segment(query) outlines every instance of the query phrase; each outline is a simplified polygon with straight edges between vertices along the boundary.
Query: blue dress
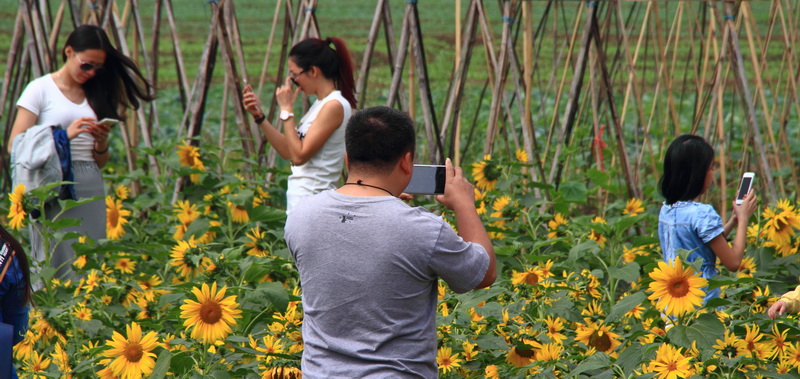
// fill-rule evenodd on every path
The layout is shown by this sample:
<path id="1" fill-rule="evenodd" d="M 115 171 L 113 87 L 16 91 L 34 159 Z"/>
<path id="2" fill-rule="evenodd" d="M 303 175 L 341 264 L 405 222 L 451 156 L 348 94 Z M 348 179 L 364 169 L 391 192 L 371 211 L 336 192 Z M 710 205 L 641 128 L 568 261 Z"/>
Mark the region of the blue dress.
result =
<path id="1" fill-rule="evenodd" d="M 658 234 L 663 256 L 665 262 L 671 262 L 677 257 L 676 250 L 681 249 L 692 251 L 685 261 L 692 262 L 699 258 L 704 259 L 701 269 L 701 277 L 708 279 L 717 275 L 716 261 L 717 257 L 708 245 L 710 241 L 724 232 L 722 219 L 711 205 L 690 201 L 680 201 L 671 205 L 663 204 L 659 216 Z M 706 294 L 704 302 L 714 298 L 718 298 L 720 293 L 720 287 L 709 291 L 705 288 Z"/>
<path id="2" fill-rule="evenodd" d="M 13 346 L 22 340 L 28 325 L 28 305 L 23 301 L 25 292 L 24 274 L 19 265 L 18 259 L 14 258 L 8 264 L 8 269 L 4 278 L 0 283 L 0 322 L 12 325 L 14 333 L 12 344 Z M 16 379 L 17 375 L 13 366 L 11 368 L 11 378 Z M 0 238 L 0 248 L 8 247 Z M 0 376 L 7 375 L 7 373 L 0 373 Z"/>

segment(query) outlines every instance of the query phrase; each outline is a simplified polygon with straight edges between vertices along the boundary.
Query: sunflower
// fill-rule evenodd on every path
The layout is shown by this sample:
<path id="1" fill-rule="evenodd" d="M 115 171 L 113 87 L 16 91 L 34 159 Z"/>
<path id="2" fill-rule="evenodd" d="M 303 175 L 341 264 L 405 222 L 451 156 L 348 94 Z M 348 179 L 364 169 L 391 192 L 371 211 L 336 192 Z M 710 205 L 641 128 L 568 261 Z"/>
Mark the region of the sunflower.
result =
<path id="1" fill-rule="evenodd" d="M 475 185 L 482 190 L 487 191 L 495 189 L 498 181 L 502 173 L 500 166 L 491 159 L 491 155 L 485 155 L 483 161 L 473 164 L 472 174 L 475 181 Z"/>
<path id="2" fill-rule="evenodd" d="M 124 209 L 120 200 L 115 200 L 110 196 L 106 196 L 107 216 L 107 234 L 109 239 L 119 239 L 126 233 L 123 227 L 128 221 L 125 217 L 129 216 L 131 212 Z"/>
<path id="3" fill-rule="evenodd" d="M 788 328 L 781 331 L 777 328 L 777 324 L 772 324 L 771 334 L 769 335 L 770 339 L 766 341 L 773 348 L 774 356 L 783 356 L 785 352 L 787 345 L 787 340 Z"/>
<path id="4" fill-rule="evenodd" d="M 794 209 L 789 203 L 789 201 L 784 199 L 779 201 L 775 209 L 769 208 L 765 209 L 761 216 L 765 219 L 764 228 L 768 238 L 774 243 L 778 245 L 790 244 L 791 237 L 795 235 L 795 229 L 800 228 L 800 217 Z"/>
<path id="5" fill-rule="evenodd" d="M 37 351 L 32 351 L 29 359 L 23 362 L 25 367 L 22 371 L 33 373 L 32 378 L 37 379 L 41 378 L 43 379 L 48 377 L 44 375 L 38 375 L 35 373 L 43 372 L 50 366 L 51 362 L 51 358 L 45 358 L 44 354 L 40 355 Z"/>
<path id="6" fill-rule="evenodd" d="M 475 349 L 477 345 L 469 342 L 465 340 L 462 344 L 462 348 L 464 349 L 464 357 L 466 361 L 471 361 L 475 359 L 475 357 L 479 352 Z"/>
<path id="7" fill-rule="evenodd" d="M 756 325 L 745 325 L 746 334 L 744 339 L 740 339 L 736 341 L 735 346 L 737 350 L 737 354 L 743 356 L 748 356 L 761 359 L 764 359 L 772 355 L 772 350 L 767 342 L 759 342 L 763 336 L 760 332 L 760 328 Z"/>
<path id="8" fill-rule="evenodd" d="M 15 187 L 14 192 L 9 193 L 10 205 L 8 216 L 9 221 L 8 222 L 9 227 L 14 230 L 18 230 L 23 226 L 25 218 L 27 214 L 25 210 L 25 195 L 26 187 L 24 184 L 20 184 Z"/>
<path id="9" fill-rule="evenodd" d="M 278 366 L 274 366 L 276 367 L 265 368 L 265 370 L 262 374 L 262 379 L 302 379 L 302 374 L 301 370 L 296 367 Z"/>
<path id="10" fill-rule="evenodd" d="M 195 287 L 192 292 L 198 300 L 185 299 L 185 304 L 181 306 L 181 318 L 185 319 L 184 326 L 192 329 L 190 337 L 210 343 L 223 340 L 232 332 L 231 326 L 237 325 L 235 318 L 241 318 L 241 312 L 238 308 L 235 295 L 225 298 L 226 287 L 224 285 L 218 292 L 216 282 L 210 287 L 206 283 L 202 283 L 202 288 Z"/>
<path id="11" fill-rule="evenodd" d="M 541 344 L 533 340 L 526 339 L 522 339 L 521 343 L 511 347 L 506 357 L 506 362 L 516 367 L 523 367 L 528 365 L 535 359 L 536 351 L 541 348 Z"/>
<path id="12" fill-rule="evenodd" d="M 494 211 L 489 216 L 494 219 L 489 225 L 500 230 L 505 230 L 506 219 L 514 217 L 509 214 L 512 208 L 507 208 L 511 202 L 511 196 L 503 195 L 495 200 L 492 204 L 492 208 Z M 505 233 L 490 231 L 488 236 L 492 239 L 502 240 L 505 236 Z"/>
<path id="13" fill-rule="evenodd" d="M 148 333 L 143 337 L 141 328 L 138 323 L 133 322 L 129 325 L 126 325 L 126 332 L 127 338 L 118 332 L 114 331 L 112 336 L 112 340 L 107 340 L 106 345 L 110 348 L 103 353 L 105 357 L 113 359 L 108 366 L 115 376 L 126 378 L 138 378 L 149 375 L 153 370 L 155 363 L 153 349 L 159 345 L 156 332 L 152 331 Z"/>
<path id="14" fill-rule="evenodd" d="M 648 290 L 653 292 L 647 299 L 657 300 L 656 308 L 666 309 L 666 314 L 674 316 L 678 316 L 691 311 L 702 304 L 705 293 L 702 288 L 707 286 L 707 280 L 703 278 L 690 267 L 684 267 L 679 256 L 670 265 L 662 261 L 657 264 L 660 266 L 648 275 L 655 281 L 650 283 Z"/>
<path id="15" fill-rule="evenodd" d="M 484 372 L 484 376 L 488 379 L 500 379 L 499 372 L 499 368 L 495 365 L 490 365 L 485 367 Z"/>
<path id="16" fill-rule="evenodd" d="M 73 311 L 74 316 L 79 319 L 83 320 L 88 321 L 92 320 L 92 311 L 89 307 L 88 309 L 83 306 L 76 306 L 74 310 Z"/>
<path id="17" fill-rule="evenodd" d="M 560 343 L 548 343 L 542 345 L 540 349 L 536 353 L 536 360 L 543 361 L 558 361 L 564 349 Z"/>
<path id="18" fill-rule="evenodd" d="M 553 342 L 560 343 L 564 341 L 567 337 L 560 332 L 564 329 L 564 319 L 558 317 L 554 318 L 551 316 L 547 316 L 544 320 L 547 330 L 545 333 Z"/>
<path id="19" fill-rule="evenodd" d="M 123 185 L 120 185 L 116 187 L 115 191 L 115 195 L 116 195 L 118 199 L 123 200 L 128 199 L 130 194 L 130 191 L 128 187 Z"/>
<path id="20" fill-rule="evenodd" d="M 118 271 L 125 274 L 132 274 L 136 267 L 136 262 L 131 260 L 130 258 L 121 258 L 116 261 L 114 268 Z"/>
<path id="21" fill-rule="evenodd" d="M 484 200 L 485 193 L 480 190 L 479 188 L 475 187 L 474 190 L 474 199 L 477 205 L 476 206 L 476 210 L 479 215 L 481 215 L 486 214 L 487 210 L 486 206 L 486 202 Z"/>
<path id="22" fill-rule="evenodd" d="M 192 258 L 192 256 L 197 254 L 198 246 L 193 238 L 190 237 L 189 241 L 182 240 L 177 242 L 177 245 L 172 249 L 170 265 L 177 268 L 179 274 L 185 278 L 190 278 L 196 275 L 199 270 L 199 266 Z"/>
<path id="23" fill-rule="evenodd" d="M 720 357 L 733 358 L 738 355 L 738 351 L 736 347 L 738 340 L 736 336 L 729 330 L 726 330 L 723 339 L 724 340 L 716 339 L 716 345 L 711 346 L 716 350 L 714 357 Z"/>
<path id="24" fill-rule="evenodd" d="M 631 198 L 627 203 L 625 207 L 622 212 L 623 215 L 628 215 L 632 217 L 644 212 L 645 209 L 642 205 L 642 201 L 636 198 Z"/>
<path id="25" fill-rule="evenodd" d="M 177 145 L 180 164 L 182 166 L 187 166 L 204 172 L 205 167 L 200 157 L 199 148 L 191 145 L 184 140 L 182 145 Z M 191 174 L 190 177 L 191 182 L 196 183 L 200 181 L 200 174 Z"/>
<path id="26" fill-rule="evenodd" d="M 603 316 L 604 312 L 603 308 L 598 301 L 593 299 L 581 313 L 583 315 L 591 317 L 594 316 Z"/>
<path id="27" fill-rule="evenodd" d="M 552 220 L 548 221 L 548 230 L 549 228 L 548 238 L 553 239 L 557 238 L 560 236 L 558 232 L 559 226 L 566 226 L 568 222 L 560 213 L 556 213 Z"/>
<path id="28" fill-rule="evenodd" d="M 87 262 L 87 256 L 85 255 L 81 255 L 74 260 L 73 265 L 74 266 L 79 269 L 83 269 Z"/>
<path id="29" fill-rule="evenodd" d="M 275 356 L 269 354 L 280 354 L 284 352 L 284 345 L 280 343 L 280 339 L 271 335 L 267 335 L 262 338 L 262 342 L 264 343 L 264 347 L 260 347 L 257 340 L 256 340 L 251 336 L 249 336 L 250 344 L 251 348 L 257 351 L 266 354 L 264 355 L 259 355 L 258 358 L 268 363 L 274 359 L 275 359 Z"/>
<path id="30" fill-rule="evenodd" d="M 579 324 L 576 333 L 576 340 L 583 343 L 588 347 L 600 352 L 604 352 L 609 354 L 622 343 L 618 340 L 619 334 L 612 332 L 609 326 L 600 323 L 596 323 L 588 320 L 586 325 Z"/>
<path id="31" fill-rule="evenodd" d="M 200 216 L 200 212 L 199 212 L 196 204 L 192 204 L 189 200 L 181 200 L 176 203 L 174 207 L 173 212 L 181 223 L 188 226 L 190 224 Z"/>
<path id="32" fill-rule="evenodd" d="M 656 373 L 658 379 L 667 379 L 686 378 L 692 375 L 691 357 L 687 357 L 680 353 L 680 349 L 667 344 L 661 344 L 658 348 L 655 359 L 651 361 L 647 367 L 647 372 Z"/>
<path id="33" fill-rule="evenodd" d="M 515 152 L 515 156 L 517 160 L 521 163 L 529 163 L 530 160 L 528 155 L 526 151 L 521 149 L 517 149 Z"/>
<path id="34" fill-rule="evenodd" d="M 232 220 L 235 222 L 244 224 L 249 222 L 249 216 L 245 207 L 240 205 L 237 205 L 229 201 L 228 205 L 231 215 Z"/>
<path id="35" fill-rule="evenodd" d="M 523 284 L 534 285 L 538 284 L 542 277 L 541 272 L 536 268 L 527 268 L 524 272 L 519 272 L 513 271 L 513 273 L 511 281 L 513 285 L 518 285 Z"/>
<path id="36" fill-rule="evenodd" d="M 446 374 L 455 368 L 460 367 L 460 363 L 464 360 L 458 358 L 458 353 L 453 354 L 451 348 L 443 346 L 444 347 L 439 348 L 436 360 L 439 370 Z"/>
<path id="37" fill-rule="evenodd" d="M 52 359 L 61 372 L 68 372 L 73 371 L 69 364 L 69 357 L 65 350 L 64 352 L 63 345 L 60 343 L 55 343 L 54 350 L 51 354 Z"/>
<path id="38" fill-rule="evenodd" d="M 260 227 L 257 227 L 250 230 L 247 234 L 247 236 L 251 241 L 245 243 L 245 247 L 251 248 L 247 252 L 248 255 L 259 257 L 264 257 L 270 255 L 269 247 L 270 245 L 267 239 L 268 235 L 265 231 L 261 231 Z"/>

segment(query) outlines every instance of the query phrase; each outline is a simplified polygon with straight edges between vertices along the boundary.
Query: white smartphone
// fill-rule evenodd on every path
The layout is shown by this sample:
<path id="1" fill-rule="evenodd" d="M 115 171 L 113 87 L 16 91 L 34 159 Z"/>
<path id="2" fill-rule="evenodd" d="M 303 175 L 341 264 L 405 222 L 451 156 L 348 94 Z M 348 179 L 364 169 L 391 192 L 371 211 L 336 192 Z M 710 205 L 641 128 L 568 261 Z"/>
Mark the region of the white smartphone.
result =
<path id="1" fill-rule="evenodd" d="M 119 120 L 111 118 L 105 118 L 96 123 L 98 124 L 102 124 L 110 126 L 113 126 L 119 123 Z"/>
<path id="2" fill-rule="evenodd" d="M 410 194 L 423 194 L 427 195 L 442 194 L 444 193 L 445 183 L 445 174 L 446 170 L 444 165 L 423 165 L 415 164 L 413 170 L 411 179 L 407 187 L 403 192 Z"/>
<path id="3" fill-rule="evenodd" d="M 749 193 L 752 187 L 754 179 L 754 172 L 745 172 L 742 177 L 739 189 L 738 188 L 735 204 L 742 204 L 744 198 L 747 193 Z"/>

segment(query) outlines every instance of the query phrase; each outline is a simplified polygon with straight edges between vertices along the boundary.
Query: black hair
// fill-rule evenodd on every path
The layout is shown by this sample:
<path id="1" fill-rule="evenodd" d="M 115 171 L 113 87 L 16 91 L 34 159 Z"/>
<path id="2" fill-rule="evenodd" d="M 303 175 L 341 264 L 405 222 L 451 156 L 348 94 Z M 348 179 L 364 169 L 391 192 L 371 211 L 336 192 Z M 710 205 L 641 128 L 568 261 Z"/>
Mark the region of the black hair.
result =
<path id="1" fill-rule="evenodd" d="M 346 127 L 345 138 L 346 150 L 350 169 L 383 174 L 390 172 L 399 159 L 409 152 L 413 155 L 415 151 L 416 140 L 413 122 L 406 112 L 384 106 L 377 106 L 364 109 L 352 115 Z"/>
<path id="2" fill-rule="evenodd" d="M 2 242 L 6 242 L 15 253 L 13 260 L 17 260 L 19 267 L 22 272 L 23 276 L 24 291 L 22 305 L 29 303 L 31 300 L 31 294 L 30 271 L 28 258 L 20 244 L 1 224 L 0 226 L 0 249 L 2 246 Z M 13 261 L 8 263 L 13 265 Z"/>
<path id="3" fill-rule="evenodd" d="M 352 61 L 344 41 L 336 37 L 330 37 L 324 40 L 316 38 L 308 38 L 298 43 L 290 50 L 289 55 L 297 66 L 304 70 L 308 70 L 313 66 L 318 67 L 325 78 L 333 79 L 337 89 L 341 92 L 343 97 L 348 100 L 352 108 L 356 109 L 357 103 L 355 96 L 355 86 Z"/>
<path id="4" fill-rule="evenodd" d="M 666 204 L 671 205 L 678 201 L 687 201 L 695 198 L 702 194 L 707 173 L 714 159 L 714 149 L 700 136 L 686 134 L 678 137 L 669 145 L 664 158 L 663 174 L 659 182 L 659 190 L 666 200 Z"/>
<path id="5" fill-rule="evenodd" d="M 101 70 L 97 71 L 94 77 L 87 81 L 82 85 L 89 104 L 99 119 L 106 118 L 120 119 L 120 108 L 139 108 L 140 100 L 150 101 L 155 98 L 150 91 L 152 87 L 144 77 L 133 61 L 113 46 L 104 30 L 98 26 L 90 25 L 81 25 L 68 36 L 61 56 L 66 61 L 66 46 L 71 47 L 76 53 L 92 49 L 103 50 L 106 54 L 106 59 Z"/>

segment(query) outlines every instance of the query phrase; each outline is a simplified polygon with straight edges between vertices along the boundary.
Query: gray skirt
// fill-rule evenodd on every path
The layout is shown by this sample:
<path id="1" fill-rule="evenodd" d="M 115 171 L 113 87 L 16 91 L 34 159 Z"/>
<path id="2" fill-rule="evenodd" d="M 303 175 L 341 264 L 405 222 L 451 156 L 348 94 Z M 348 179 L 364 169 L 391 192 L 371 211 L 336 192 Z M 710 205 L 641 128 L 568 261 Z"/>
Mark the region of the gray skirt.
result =
<path id="1" fill-rule="evenodd" d="M 75 232 L 88 237 L 96 241 L 106 238 L 106 210 L 105 199 L 90 202 L 67 210 L 61 215 L 60 219 L 68 218 L 81 220 L 79 225 L 61 229 L 65 232 Z M 78 199 L 100 196 L 105 197 L 104 185 L 100 171 L 95 161 L 72 161 L 75 193 Z M 73 276 L 71 266 L 76 256 L 72 246 L 78 239 L 63 240 L 52 250 L 51 266 L 57 269 L 56 278 L 67 279 Z M 37 261 L 41 265 L 45 260 L 45 255 L 42 238 L 42 233 L 47 233 L 52 237 L 52 232 L 45 229 L 37 222 L 31 222 L 31 247 L 33 260 Z M 47 220 L 51 220 L 62 210 L 56 201 L 53 201 L 46 213 Z"/>

